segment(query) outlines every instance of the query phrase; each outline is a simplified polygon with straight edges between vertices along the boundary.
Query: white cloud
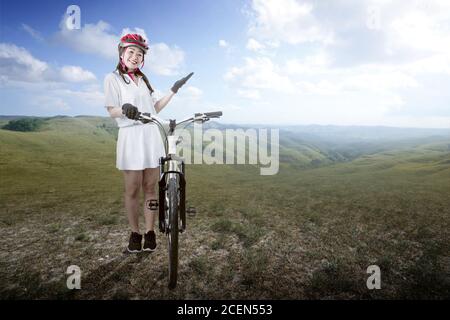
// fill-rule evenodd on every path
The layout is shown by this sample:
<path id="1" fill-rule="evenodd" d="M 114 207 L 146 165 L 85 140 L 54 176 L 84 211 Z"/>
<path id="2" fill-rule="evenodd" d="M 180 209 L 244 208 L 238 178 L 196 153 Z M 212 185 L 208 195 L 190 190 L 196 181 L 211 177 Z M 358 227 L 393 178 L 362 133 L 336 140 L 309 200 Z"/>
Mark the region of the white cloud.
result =
<path id="1" fill-rule="evenodd" d="M 24 87 L 24 95 L 28 95 L 32 97 L 29 100 L 29 105 L 37 107 L 41 110 L 49 112 L 65 112 L 70 111 L 80 114 L 76 111 L 81 107 L 86 107 L 103 110 L 101 108 L 104 102 L 104 95 L 99 86 L 97 85 L 92 86 L 75 90 L 63 87 L 56 88 L 42 83 L 39 87 L 30 86 Z M 45 95 L 41 94 L 44 90 Z"/>
<path id="2" fill-rule="evenodd" d="M 317 81 L 297 81 L 296 84 L 297 91 L 299 95 L 306 94 L 319 95 L 317 96 L 337 95 L 342 92 L 342 86 L 338 83 L 328 80 L 319 80 Z"/>
<path id="3" fill-rule="evenodd" d="M 143 28 L 124 28 L 119 35 L 113 34 L 111 25 L 104 21 L 100 21 L 96 24 L 86 24 L 79 30 L 68 30 L 65 24 L 65 18 L 60 22 L 60 29 L 55 37 L 56 41 L 62 43 L 76 51 L 88 54 L 93 54 L 109 60 L 118 61 L 118 51 L 117 46 L 121 37 L 128 33 L 138 33 L 144 37 L 149 45 L 149 51 L 145 58 L 145 64 L 144 68 L 159 75 L 165 75 L 165 76 L 178 74 L 181 66 L 184 60 L 184 52 L 178 46 L 170 46 L 164 43 L 152 43 Z"/>
<path id="4" fill-rule="evenodd" d="M 236 47 L 225 40 L 221 39 L 220 41 L 219 39 L 219 47 L 223 49 L 227 57 L 230 57 L 235 56 L 236 52 L 237 54 Z"/>
<path id="5" fill-rule="evenodd" d="M 242 107 L 232 104 L 228 104 L 224 106 L 223 109 L 225 112 L 226 114 L 226 110 L 229 110 L 233 112 L 242 110 Z"/>
<path id="6" fill-rule="evenodd" d="M 103 106 L 104 100 L 104 93 L 100 90 L 99 86 L 94 86 L 94 87 L 78 90 L 65 89 L 54 91 L 55 95 L 59 96 L 65 100 L 69 100 L 81 102 L 82 104 L 97 108 Z"/>
<path id="7" fill-rule="evenodd" d="M 343 89 L 354 90 L 364 90 L 376 92 L 392 92 L 397 89 L 418 87 L 419 85 L 415 78 L 404 72 L 395 68 L 381 66 L 379 65 L 365 65 L 360 67 L 356 67 L 352 69 L 337 71 L 340 75 L 341 79 L 340 83 Z"/>
<path id="8" fill-rule="evenodd" d="M 344 125 L 353 124 L 361 124 L 372 125 L 385 120 L 388 114 L 394 111 L 407 110 L 406 99 L 397 91 L 416 88 L 421 84 L 406 69 L 395 66 L 386 66 L 377 64 L 356 66 L 348 68 L 340 68 L 332 65 L 330 57 L 324 51 L 319 51 L 302 59 L 291 59 L 284 62 L 278 63 L 266 57 L 261 58 L 245 58 L 242 66 L 230 68 L 224 76 L 225 81 L 234 89 L 239 97 L 256 101 L 264 101 L 269 103 L 270 107 L 259 106 L 263 109 L 267 107 L 270 111 L 275 104 L 283 113 L 277 115 L 279 121 L 290 122 L 300 116 L 304 122 L 307 118 L 312 123 L 327 124 L 331 123 Z M 288 113 L 290 117 L 283 116 Z"/>
<path id="9" fill-rule="evenodd" d="M 265 46 L 256 40 L 252 38 L 250 38 L 247 43 L 246 48 L 251 51 L 256 51 L 256 52 L 261 50 L 265 48 Z"/>
<path id="10" fill-rule="evenodd" d="M 166 76 L 175 75 L 179 73 L 179 69 L 182 64 L 184 60 L 184 52 L 179 48 L 175 46 L 171 48 L 167 44 L 163 43 L 159 43 L 150 46 L 150 51 L 148 56 L 146 56 L 145 68 L 147 68 L 153 72 L 157 74 Z"/>
<path id="11" fill-rule="evenodd" d="M 49 112 L 57 112 L 73 110 L 70 105 L 83 105 L 95 107 L 100 107 L 103 103 L 103 95 L 93 73 L 78 66 L 65 66 L 58 68 L 36 58 L 25 49 L 12 44 L 0 43 L 0 70 L 2 75 L 0 85 L 3 88 L 20 88 L 25 96 L 29 95 L 32 97 L 30 101 L 30 106 L 39 106 L 40 109 Z M 83 86 L 81 89 L 75 90 L 69 88 L 74 83 Z"/>
<path id="12" fill-rule="evenodd" d="M 433 74 L 445 74 L 450 75 L 450 55 L 446 54 L 434 54 L 423 58 L 421 58 L 409 63 L 400 66 L 398 67 L 402 69 L 409 73 L 414 75 Z"/>
<path id="13" fill-rule="evenodd" d="M 272 60 L 266 57 L 261 57 L 257 58 L 245 58 L 245 65 L 241 67 L 233 67 L 224 75 L 224 79 L 233 86 L 237 87 L 242 90 L 255 89 L 263 89 L 280 92 L 292 92 L 294 89 L 293 84 L 289 78 L 281 74 L 279 69 L 272 61 Z"/>
<path id="14" fill-rule="evenodd" d="M 60 69 L 49 65 L 49 64 L 34 57 L 24 48 L 19 47 L 13 44 L 0 43 L 0 70 L 2 74 L 3 84 L 7 85 L 8 83 L 17 82 L 32 82 L 36 83 L 49 82 L 87 82 L 96 80 L 95 75 L 91 72 L 84 69 L 78 66 L 64 66 Z"/>
<path id="15" fill-rule="evenodd" d="M 200 89 L 196 87 L 192 86 L 188 86 L 184 91 L 186 94 L 192 98 L 196 99 L 200 98 L 203 94 L 203 91 Z"/>
<path id="16" fill-rule="evenodd" d="M 395 19 L 390 23 L 387 29 L 391 38 L 391 42 L 390 43 L 394 50 L 399 46 L 403 46 L 415 50 L 437 53 L 445 53 L 450 54 L 450 7 L 448 13 L 445 19 L 439 18 L 439 15 L 431 15 L 418 10 L 414 10 L 407 12 Z"/>
<path id="17" fill-rule="evenodd" d="M 364 0 L 359 3 L 368 8 L 375 8 L 374 12 L 376 17 L 372 17 L 372 19 L 377 21 L 378 27 L 374 29 L 368 28 L 359 30 L 357 25 L 348 34 L 348 36 L 356 35 L 358 39 L 362 39 L 367 38 L 375 41 L 373 48 L 379 47 L 384 54 L 378 57 L 384 59 L 398 58 L 395 61 L 410 62 L 427 55 L 442 54 L 450 54 L 450 2 L 445 0 L 428 0 L 406 1 L 397 0 L 383 1 Z M 366 20 L 371 20 L 370 14 L 367 15 Z M 354 36 L 353 41 L 357 41 Z"/>
<path id="18" fill-rule="evenodd" d="M 36 40 L 40 41 L 44 41 L 44 39 L 40 33 L 28 25 L 23 23 L 22 24 L 22 29 L 24 30 L 29 34 Z"/>
<path id="19" fill-rule="evenodd" d="M 253 38 L 249 38 L 246 45 L 246 49 L 254 53 L 262 55 L 269 57 L 275 57 L 277 53 L 275 49 L 279 48 L 280 44 L 280 42 L 274 41 L 264 40 L 266 41 L 259 41 Z"/>
<path id="20" fill-rule="evenodd" d="M 230 45 L 226 42 L 228 41 L 223 40 L 219 40 L 219 46 L 225 48 L 229 46 Z"/>
<path id="21" fill-rule="evenodd" d="M 35 58 L 25 49 L 12 44 L 0 43 L 0 70 L 3 77 L 9 80 L 14 80 L 30 82 L 41 81 L 43 76 L 47 74 L 49 67 L 47 63 Z"/>
<path id="22" fill-rule="evenodd" d="M 59 97 L 51 96 L 45 95 L 47 96 L 37 95 L 30 100 L 30 105 L 37 107 L 43 110 L 55 112 L 67 111 L 71 109 L 69 105 L 62 99 Z"/>
<path id="23" fill-rule="evenodd" d="M 303 1 L 291 0 L 252 0 L 252 18 L 250 22 L 249 34 L 255 38 L 260 39 L 285 42 L 291 44 L 296 44 L 312 42 L 313 43 L 317 42 L 325 44 L 330 44 L 334 42 L 334 35 L 332 31 L 325 28 L 315 16 L 313 11 L 314 7 L 311 3 Z"/>
<path id="24" fill-rule="evenodd" d="M 307 57 L 303 60 L 296 59 L 288 60 L 282 70 L 287 73 L 303 92 L 326 95 L 331 94 L 338 94 L 347 91 L 371 92 L 390 95 L 395 93 L 397 89 L 412 88 L 421 86 L 414 76 L 409 73 L 407 67 L 397 66 L 389 66 L 377 64 L 370 64 L 346 68 L 342 68 L 330 66 L 327 59 L 322 59 L 320 54 L 317 56 L 311 56 Z"/>
<path id="25" fill-rule="evenodd" d="M 300 48 L 307 46 L 321 47 L 332 52 L 336 57 L 336 62 L 350 64 L 383 62 L 390 61 L 411 61 L 427 52 L 431 54 L 450 54 L 450 2 L 443 0 L 420 0 L 407 2 L 399 0 L 364 0 L 334 1 L 330 2 L 306 0 L 253 0 L 250 7 L 248 32 L 250 36 L 268 47 L 267 40 L 275 43 L 296 45 Z M 377 28 L 370 27 L 376 20 Z"/>
<path id="26" fill-rule="evenodd" d="M 260 100 L 261 98 L 260 92 L 258 90 L 246 89 L 238 89 L 237 92 L 238 95 L 244 98 L 255 100 Z"/>
<path id="27" fill-rule="evenodd" d="M 247 48 L 258 57 L 245 58 L 241 64 L 230 67 L 223 78 L 241 98 L 255 100 L 255 108 L 267 109 L 268 113 L 275 104 L 284 111 L 276 116 L 283 122 L 309 119 L 310 123 L 361 124 L 369 125 L 384 124 L 395 125 L 396 121 L 403 126 L 409 121 L 414 125 L 427 126 L 441 125 L 450 118 L 450 114 L 445 107 L 448 103 L 448 95 L 442 91 L 450 81 L 447 77 L 450 73 L 450 1 L 432 0 L 407 2 L 396 0 L 358 0 L 325 2 L 305 0 L 252 0 L 248 14 L 249 20 Z M 421 115 L 428 123 L 418 120 Z"/>
<path id="28" fill-rule="evenodd" d="M 96 80 L 95 76 L 92 72 L 85 70 L 78 66 L 65 66 L 61 68 L 61 75 L 63 79 L 69 82 L 82 82 Z"/>
<path id="29" fill-rule="evenodd" d="M 321 50 L 313 54 L 307 56 L 303 59 L 290 59 L 286 60 L 285 65 L 283 69 L 287 74 L 315 75 L 320 74 L 327 73 L 331 67 L 332 59 L 329 54 L 324 51 L 325 50 Z"/>
<path id="30" fill-rule="evenodd" d="M 101 20 L 96 24 L 86 24 L 79 30 L 72 30 L 68 29 L 65 23 L 65 19 L 62 19 L 59 32 L 55 36 L 56 41 L 61 43 L 79 52 L 91 54 L 95 54 L 101 57 L 109 59 L 117 59 L 118 55 L 117 45 L 120 37 L 111 33 L 110 34 L 111 26 L 107 23 Z"/>

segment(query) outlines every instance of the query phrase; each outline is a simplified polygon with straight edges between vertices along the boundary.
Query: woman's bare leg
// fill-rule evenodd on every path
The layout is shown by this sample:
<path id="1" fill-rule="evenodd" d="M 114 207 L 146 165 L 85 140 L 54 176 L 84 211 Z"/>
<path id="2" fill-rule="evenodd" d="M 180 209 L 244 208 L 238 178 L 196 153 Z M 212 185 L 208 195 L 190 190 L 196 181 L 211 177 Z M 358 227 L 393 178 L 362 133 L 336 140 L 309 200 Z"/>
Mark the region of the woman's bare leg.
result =
<path id="1" fill-rule="evenodd" d="M 143 171 L 135 170 L 124 170 L 125 190 L 124 194 L 125 198 L 125 206 L 129 223 L 132 231 L 139 233 L 139 196 L 143 178 Z"/>
<path id="2" fill-rule="evenodd" d="M 155 199 L 158 200 L 158 196 L 156 190 L 156 185 L 159 179 L 159 168 L 148 168 L 143 171 L 142 185 L 144 193 L 144 206 L 145 228 L 146 228 L 145 233 L 149 231 L 153 231 L 156 217 L 159 210 L 150 210 L 147 206 L 147 201 Z"/>

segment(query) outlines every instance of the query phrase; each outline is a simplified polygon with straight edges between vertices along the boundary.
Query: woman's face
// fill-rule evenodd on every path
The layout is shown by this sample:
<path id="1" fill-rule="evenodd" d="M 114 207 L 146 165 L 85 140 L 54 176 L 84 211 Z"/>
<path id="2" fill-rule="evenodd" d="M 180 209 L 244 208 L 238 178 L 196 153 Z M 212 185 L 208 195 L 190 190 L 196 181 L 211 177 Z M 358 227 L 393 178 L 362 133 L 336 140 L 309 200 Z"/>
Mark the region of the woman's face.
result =
<path id="1" fill-rule="evenodd" d="M 123 51 L 122 59 L 128 69 L 133 70 L 139 67 L 143 61 L 143 51 L 140 49 L 136 47 L 132 46 L 125 48 L 124 53 Z"/>

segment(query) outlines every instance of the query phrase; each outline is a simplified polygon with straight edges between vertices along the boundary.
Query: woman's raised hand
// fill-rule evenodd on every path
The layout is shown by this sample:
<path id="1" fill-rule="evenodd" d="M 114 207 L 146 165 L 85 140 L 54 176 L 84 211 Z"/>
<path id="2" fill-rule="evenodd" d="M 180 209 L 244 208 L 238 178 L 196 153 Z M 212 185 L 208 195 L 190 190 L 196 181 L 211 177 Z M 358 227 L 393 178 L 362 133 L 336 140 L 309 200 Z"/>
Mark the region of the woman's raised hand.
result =
<path id="1" fill-rule="evenodd" d="M 194 73 L 192 72 L 185 77 L 175 82 L 171 89 L 173 93 L 177 93 L 180 87 L 181 88 Z"/>

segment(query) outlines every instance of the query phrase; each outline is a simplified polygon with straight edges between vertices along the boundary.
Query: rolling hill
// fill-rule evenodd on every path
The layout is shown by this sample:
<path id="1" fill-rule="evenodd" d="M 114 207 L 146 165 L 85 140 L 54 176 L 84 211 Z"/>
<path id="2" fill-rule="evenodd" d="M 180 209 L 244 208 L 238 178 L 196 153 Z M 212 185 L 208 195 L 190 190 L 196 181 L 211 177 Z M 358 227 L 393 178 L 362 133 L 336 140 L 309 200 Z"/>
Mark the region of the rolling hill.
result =
<path id="1" fill-rule="evenodd" d="M 450 234 L 450 138 L 447 130 L 302 126 L 280 128 L 280 169 L 277 175 L 261 176 L 257 165 L 187 165 L 188 204 L 196 206 L 198 215 L 188 220 L 188 231 L 180 237 L 180 263 L 179 286 L 173 292 L 167 289 L 167 259 L 165 238 L 158 234 L 158 250 L 150 255 L 124 255 L 122 251 L 128 240 L 128 228 L 123 205 L 123 183 L 121 174 L 115 167 L 115 138 L 118 131 L 110 118 L 80 116 L 47 118 L 44 126 L 38 132 L 16 132 L 0 129 L 0 227 L 3 236 L 0 241 L 0 298 L 5 299 L 33 298 L 86 299 L 261 299 L 443 299 L 449 297 L 448 260 Z M 72 263 L 82 268 L 82 291 L 67 290 L 65 271 Z M 374 264 L 379 265 L 382 273 L 382 290 L 368 290 L 366 268 Z M 223 125 L 218 122 L 210 125 L 217 130 L 236 129 L 234 125 Z M 1 126 L 11 119 L 0 119 Z"/>

